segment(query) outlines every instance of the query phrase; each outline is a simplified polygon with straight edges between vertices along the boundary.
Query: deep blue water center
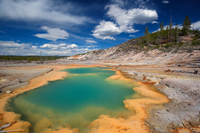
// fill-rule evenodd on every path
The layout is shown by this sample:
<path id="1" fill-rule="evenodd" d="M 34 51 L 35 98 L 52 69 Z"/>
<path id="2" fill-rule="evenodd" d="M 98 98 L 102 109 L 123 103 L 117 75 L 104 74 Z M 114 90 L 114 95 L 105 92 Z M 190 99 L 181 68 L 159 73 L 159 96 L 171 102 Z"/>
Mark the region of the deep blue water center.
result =
<path id="1" fill-rule="evenodd" d="M 32 132 L 39 132 L 36 130 L 45 130 L 43 129 L 36 129 L 39 128 L 37 123 L 52 123 L 51 129 L 64 124 L 69 124 L 72 128 L 78 128 L 82 130 L 88 126 L 93 120 L 98 118 L 101 114 L 116 116 L 120 113 L 127 112 L 122 101 L 134 94 L 133 85 L 128 83 L 125 83 L 113 80 L 105 80 L 109 77 L 115 74 L 115 71 L 100 67 L 93 67 L 91 68 L 78 68 L 62 70 L 70 74 L 64 80 L 60 80 L 51 82 L 47 85 L 38 88 L 31 91 L 27 92 L 12 99 L 10 106 L 17 113 L 22 114 L 22 120 L 26 120 L 32 123 Z"/>

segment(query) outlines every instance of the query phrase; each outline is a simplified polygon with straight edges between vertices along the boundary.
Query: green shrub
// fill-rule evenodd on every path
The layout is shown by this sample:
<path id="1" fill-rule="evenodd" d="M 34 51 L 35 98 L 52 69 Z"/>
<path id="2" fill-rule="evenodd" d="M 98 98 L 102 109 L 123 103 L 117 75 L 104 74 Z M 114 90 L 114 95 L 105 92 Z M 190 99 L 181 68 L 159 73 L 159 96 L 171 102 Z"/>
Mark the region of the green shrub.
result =
<path id="1" fill-rule="evenodd" d="M 120 52 L 122 51 L 118 49 L 115 51 Z"/>
<path id="2" fill-rule="evenodd" d="M 161 47 L 158 45 L 157 44 L 155 48 L 158 49 Z"/>
<path id="3" fill-rule="evenodd" d="M 184 43 L 183 42 L 179 42 L 178 45 L 179 47 L 183 45 Z"/>
<path id="4" fill-rule="evenodd" d="M 168 48 L 174 47 L 173 46 L 173 44 L 172 43 L 168 43 L 163 47 Z"/>
<path id="5" fill-rule="evenodd" d="M 191 44 L 195 46 L 200 44 L 200 41 L 196 40 L 194 40 L 191 42 L 193 43 Z"/>
<path id="6" fill-rule="evenodd" d="M 193 40 L 196 40 L 200 38 L 200 35 L 199 34 L 195 34 L 195 37 L 194 35 Z"/>

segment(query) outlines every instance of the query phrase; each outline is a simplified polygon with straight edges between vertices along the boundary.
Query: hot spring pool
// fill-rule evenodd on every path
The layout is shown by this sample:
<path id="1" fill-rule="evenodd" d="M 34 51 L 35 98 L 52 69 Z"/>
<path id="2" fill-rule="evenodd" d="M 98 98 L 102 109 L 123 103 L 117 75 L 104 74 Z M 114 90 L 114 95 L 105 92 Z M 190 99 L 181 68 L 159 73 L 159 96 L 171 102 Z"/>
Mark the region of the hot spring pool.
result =
<path id="1" fill-rule="evenodd" d="M 105 80 L 109 77 L 115 74 L 115 71 L 111 70 L 107 68 L 99 67 L 94 67 L 90 68 L 79 68 L 62 70 L 71 74 L 63 80 L 49 82 L 49 84 L 30 91 L 17 96 L 11 99 L 9 106 L 11 110 L 22 115 L 21 119 L 30 122 L 32 126 L 30 131 L 36 133 L 43 132 L 49 128 L 55 129 L 60 126 L 65 127 L 71 126 L 73 128 L 79 128 L 81 132 L 85 132 L 89 124 L 103 114 L 112 116 L 113 117 L 119 117 L 119 114 L 125 114 L 129 111 L 125 109 L 123 102 L 126 98 L 130 98 L 134 93 L 132 84 L 111 80 Z"/>

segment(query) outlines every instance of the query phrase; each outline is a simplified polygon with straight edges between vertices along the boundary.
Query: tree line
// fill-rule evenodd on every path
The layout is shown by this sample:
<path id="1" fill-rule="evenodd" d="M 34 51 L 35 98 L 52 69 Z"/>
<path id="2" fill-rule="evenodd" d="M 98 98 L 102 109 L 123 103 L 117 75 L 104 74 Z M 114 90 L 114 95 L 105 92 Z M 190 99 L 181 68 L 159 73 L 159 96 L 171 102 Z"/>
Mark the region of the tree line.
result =
<path id="1" fill-rule="evenodd" d="M 183 23 L 183 27 L 181 30 L 177 24 L 174 29 L 173 27 L 172 20 L 169 25 L 166 26 L 166 28 L 164 28 L 164 24 L 162 21 L 160 24 L 160 30 L 159 30 L 156 32 L 150 34 L 148 28 L 148 26 L 145 27 L 144 35 L 145 35 L 142 39 L 144 40 L 142 41 L 148 45 L 149 43 L 158 44 L 163 43 L 161 42 L 165 43 L 161 40 L 167 40 L 167 38 L 169 43 L 169 41 L 172 42 L 177 43 L 179 40 L 179 36 L 186 36 L 191 32 L 195 33 L 199 33 L 199 31 L 197 30 L 193 30 L 189 29 L 191 28 L 191 22 L 188 16 L 186 16 L 184 21 Z"/>
<path id="2" fill-rule="evenodd" d="M 47 61 L 59 59 L 65 57 L 63 56 L 18 56 L 6 55 L 2 55 L 1 57 L 0 55 L 0 60 L 8 60 L 12 61 L 13 60 L 28 61 L 28 62 L 35 61 L 42 61 L 40 60 L 45 61 Z"/>

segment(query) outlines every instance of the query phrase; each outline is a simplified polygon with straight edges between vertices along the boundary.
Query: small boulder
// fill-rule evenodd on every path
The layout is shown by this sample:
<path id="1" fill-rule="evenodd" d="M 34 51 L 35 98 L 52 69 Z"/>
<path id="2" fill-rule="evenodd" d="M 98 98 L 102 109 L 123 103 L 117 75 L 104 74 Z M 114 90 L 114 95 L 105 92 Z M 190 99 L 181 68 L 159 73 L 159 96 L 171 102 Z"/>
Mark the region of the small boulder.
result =
<path id="1" fill-rule="evenodd" d="M 6 93 L 8 94 L 13 92 L 11 90 L 7 90 Z"/>
<path id="2" fill-rule="evenodd" d="M 198 72 L 197 68 L 196 70 L 195 68 L 193 74 L 197 74 Z"/>
<path id="3" fill-rule="evenodd" d="M 165 70 L 163 71 L 165 72 L 173 72 L 169 69 Z"/>

